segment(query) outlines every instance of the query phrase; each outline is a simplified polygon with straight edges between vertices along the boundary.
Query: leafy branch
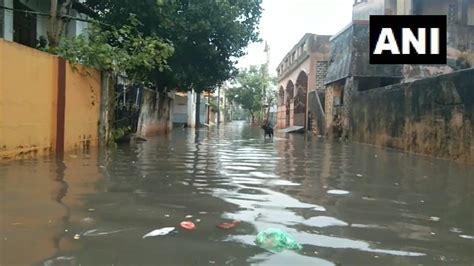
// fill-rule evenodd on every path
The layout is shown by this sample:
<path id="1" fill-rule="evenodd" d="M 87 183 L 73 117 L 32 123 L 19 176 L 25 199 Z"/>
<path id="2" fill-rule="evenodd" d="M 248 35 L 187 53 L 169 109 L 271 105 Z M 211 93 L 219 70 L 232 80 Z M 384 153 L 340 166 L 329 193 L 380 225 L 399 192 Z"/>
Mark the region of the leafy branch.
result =
<path id="1" fill-rule="evenodd" d="M 153 82 L 153 73 L 157 70 L 161 72 L 169 68 L 167 60 L 173 55 L 174 49 L 171 43 L 163 40 L 155 35 L 146 36 L 137 29 L 141 24 L 134 14 L 128 20 L 128 24 L 122 25 L 120 28 L 110 27 L 105 28 L 97 23 L 92 24 L 89 28 L 87 34 L 72 38 L 64 39 L 60 45 L 56 47 L 46 48 L 47 51 L 65 58 L 73 63 L 84 65 L 101 70 L 110 72 L 115 75 L 125 75 L 132 80 L 132 82 L 138 81 L 143 82 Z"/>

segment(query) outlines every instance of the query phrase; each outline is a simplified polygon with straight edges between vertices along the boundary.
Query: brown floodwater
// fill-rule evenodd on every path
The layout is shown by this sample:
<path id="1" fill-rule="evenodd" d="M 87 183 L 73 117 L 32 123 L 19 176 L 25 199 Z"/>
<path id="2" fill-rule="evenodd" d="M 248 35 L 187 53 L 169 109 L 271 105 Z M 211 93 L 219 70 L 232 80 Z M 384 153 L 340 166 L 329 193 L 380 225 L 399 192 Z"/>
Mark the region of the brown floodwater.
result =
<path id="1" fill-rule="evenodd" d="M 273 141 L 264 140 L 262 129 L 249 127 L 245 122 L 234 122 L 219 128 L 195 130 L 176 129 L 170 135 L 153 138 L 146 142 L 121 145 L 115 149 L 78 155 L 68 154 L 61 160 L 47 158 L 0 163 L 0 265 L 250 265 L 254 264 L 285 265 L 473 265 L 474 258 L 474 167 L 453 162 L 357 144 L 333 142 L 320 138 L 301 135 L 277 135 Z M 291 234 L 304 248 L 300 251 L 286 251 L 275 254 L 254 245 L 256 234 L 268 228 L 281 229 Z M 165 227 L 176 227 L 175 231 L 167 235 L 143 238 L 146 233 Z M 235 220 L 242 221 L 234 228 L 225 231 L 215 225 Z M 194 222 L 197 230 L 190 231 L 180 228 L 179 223 L 186 220 Z"/>

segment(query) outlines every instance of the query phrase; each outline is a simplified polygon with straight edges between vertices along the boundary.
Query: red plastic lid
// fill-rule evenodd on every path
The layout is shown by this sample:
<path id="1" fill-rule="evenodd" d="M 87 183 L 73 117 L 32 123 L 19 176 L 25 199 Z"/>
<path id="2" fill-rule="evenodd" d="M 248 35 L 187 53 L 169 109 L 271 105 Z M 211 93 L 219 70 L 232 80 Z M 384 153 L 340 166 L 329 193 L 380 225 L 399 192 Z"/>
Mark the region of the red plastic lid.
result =
<path id="1" fill-rule="evenodd" d="M 190 221 L 184 221 L 180 223 L 180 226 L 185 229 L 190 230 L 194 230 L 196 227 L 194 223 Z"/>
<path id="2" fill-rule="evenodd" d="M 240 221 L 236 220 L 230 223 L 222 223 L 216 226 L 223 229 L 229 229 L 234 227 L 238 225 L 239 223 L 240 225 Z"/>

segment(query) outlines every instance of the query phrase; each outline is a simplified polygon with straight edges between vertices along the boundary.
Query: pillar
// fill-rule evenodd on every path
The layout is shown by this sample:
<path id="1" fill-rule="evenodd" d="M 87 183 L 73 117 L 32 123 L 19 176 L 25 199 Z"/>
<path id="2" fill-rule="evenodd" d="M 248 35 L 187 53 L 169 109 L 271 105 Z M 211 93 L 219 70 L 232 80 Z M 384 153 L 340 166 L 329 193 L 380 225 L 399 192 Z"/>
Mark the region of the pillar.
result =
<path id="1" fill-rule="evenodd" d="M 187 96 L 187 113 L 188 127 L 195 128 L 196 119 L 195 121 L 196 106 L 195 103 L 196 93 L 194 93 L 194 90 L 190 90 L 192 91 L 188 91 Z"/>
<path id="2" fill-rule="evenodd" d="M 13 17 L 13 11 L 11 10 L 4 9 L 0 9 L 0 19 L 2 19 L 2 24 L 1 22 L 2 30 L 0 30 L 0 37 L 4 38 L 4 39 L 9 41 L 13 41 L 13 24 L 14 26 Z M 4 6 L 8 8 L 13 8 L 13 0 L 0 0 L 0 5 Z"/>

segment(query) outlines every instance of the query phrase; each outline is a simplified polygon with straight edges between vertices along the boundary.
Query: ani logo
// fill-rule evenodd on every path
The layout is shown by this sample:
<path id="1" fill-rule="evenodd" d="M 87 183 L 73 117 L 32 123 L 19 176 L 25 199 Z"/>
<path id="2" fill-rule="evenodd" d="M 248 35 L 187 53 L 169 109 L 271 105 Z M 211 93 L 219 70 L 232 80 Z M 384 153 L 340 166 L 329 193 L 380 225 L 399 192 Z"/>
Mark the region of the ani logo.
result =
<path id="1" fill-rule="evenodd" d="M 370 16 L 370 64 L 447 64 L 447 20 L 446 16 Z"/>

